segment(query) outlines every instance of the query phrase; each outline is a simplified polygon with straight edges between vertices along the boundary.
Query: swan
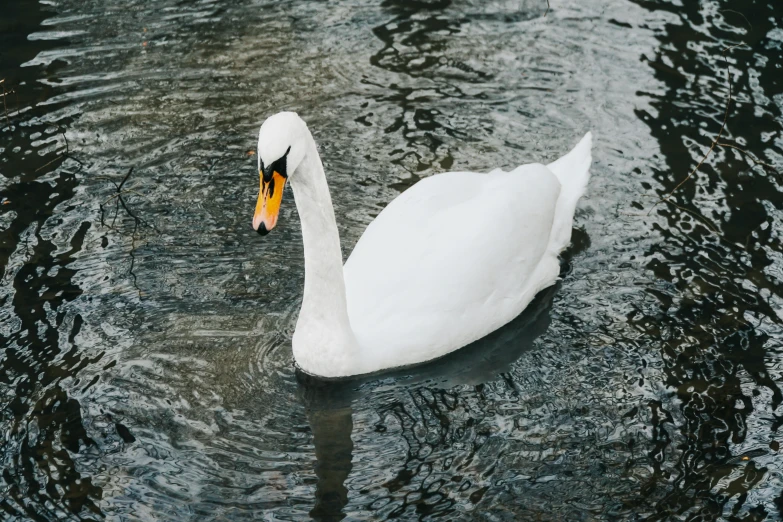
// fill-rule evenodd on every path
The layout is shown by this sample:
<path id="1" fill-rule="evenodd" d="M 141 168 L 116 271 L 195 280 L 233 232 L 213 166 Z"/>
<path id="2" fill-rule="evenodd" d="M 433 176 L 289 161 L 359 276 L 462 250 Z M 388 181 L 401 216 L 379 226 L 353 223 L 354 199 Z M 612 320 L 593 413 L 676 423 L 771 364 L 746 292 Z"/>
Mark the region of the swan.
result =
<path id="1" fill-rule="evenodd" d="M 551 164 L 527 164 L 507 172 L 497 168 L 489 173 L 447 172 L 424 178 L 391 201 L 364 232 L 344 266 L 335 214 L 323 166 L 314 140 L 305 122 L 295 112 L 282 112 L 268 118 L 260 127 L 257 151 L 260 189 L 251 226 L 263 236 L 276 226 L 285 185 L 289 181 L 301 222 L 305 262 L 304 296 L 292 340 L 294 360 L 301 370 L 316 377 L 336 378 L 360 375 L 427 362 L 470 344 L 511 321 L 523 311 L 539 291 L 556 283 L 559 275 L 558 254 L 569 244 L 575 207 L 586 188 L 590 174 L 592 137 L 589 131 L 572 151 Z"/>

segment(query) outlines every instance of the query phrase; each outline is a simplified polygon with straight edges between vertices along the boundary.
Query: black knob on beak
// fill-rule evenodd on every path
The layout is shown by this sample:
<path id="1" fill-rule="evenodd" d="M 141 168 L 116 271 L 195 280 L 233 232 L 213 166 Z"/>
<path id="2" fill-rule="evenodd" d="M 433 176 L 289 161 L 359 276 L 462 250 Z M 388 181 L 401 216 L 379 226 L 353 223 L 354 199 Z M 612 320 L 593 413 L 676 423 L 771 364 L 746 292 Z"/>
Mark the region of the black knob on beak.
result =
<path id="1" fill-rule="evenodd" d="M 269 232 L 266 227 L 264 223 L 262 222 L 256 230 L 259 235 L 264 236 L 268 234 Z"/>

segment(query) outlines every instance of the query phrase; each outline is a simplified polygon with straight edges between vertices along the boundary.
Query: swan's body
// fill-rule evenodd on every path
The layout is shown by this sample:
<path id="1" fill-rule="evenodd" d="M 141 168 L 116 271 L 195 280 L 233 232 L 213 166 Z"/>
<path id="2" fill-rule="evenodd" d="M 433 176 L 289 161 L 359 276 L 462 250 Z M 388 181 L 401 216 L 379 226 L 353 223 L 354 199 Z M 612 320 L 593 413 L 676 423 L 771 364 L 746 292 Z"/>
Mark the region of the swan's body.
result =
<path id="1" fill-rule="evenodd" d="M 453 171 L 423 179 L 392 201 L 366 229 L 344 267 L 330 195 L 316 146 L 304 122 L 293 113 L 281 113 L 268 119 L 261 128 L 258 151 L 264 195 L 264 177 L 272 179 L 264 167 L 283 157 L 284 176 L 290 180 L 302 224 L 305 253 L 305 288 L 303 302 L 292 343 L 296 362 L 305 372 L 324 377 L 350 376 L 425 362 L 442 356 L 487 335 L 519 315 L 539 291 L 555 283 L 559 273 L 558 254 L 569 244 L 575 205 L 583 193 L 589 178 L 591 139 L 589 132 L 572 152 L 550 165 L 528 164 L 507 172 L 496 170 L 486 174 Z M 253 226 L 263 232 L 277 221 L 262 207 L 261 196 Z"/>

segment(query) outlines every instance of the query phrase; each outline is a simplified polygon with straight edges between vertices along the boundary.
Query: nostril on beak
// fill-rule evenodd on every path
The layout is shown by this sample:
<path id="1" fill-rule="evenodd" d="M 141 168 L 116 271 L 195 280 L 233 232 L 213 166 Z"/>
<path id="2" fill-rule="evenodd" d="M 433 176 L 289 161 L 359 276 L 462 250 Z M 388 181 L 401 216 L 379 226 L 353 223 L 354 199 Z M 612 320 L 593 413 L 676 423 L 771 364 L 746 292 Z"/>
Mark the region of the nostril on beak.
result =
<path id="1" fill-rule="evenodd" d="M 263 236 L 268 234 L 269 232 L 266 227 L 264 223 L 262 222 L 256 230 L 258 234 Z"/>

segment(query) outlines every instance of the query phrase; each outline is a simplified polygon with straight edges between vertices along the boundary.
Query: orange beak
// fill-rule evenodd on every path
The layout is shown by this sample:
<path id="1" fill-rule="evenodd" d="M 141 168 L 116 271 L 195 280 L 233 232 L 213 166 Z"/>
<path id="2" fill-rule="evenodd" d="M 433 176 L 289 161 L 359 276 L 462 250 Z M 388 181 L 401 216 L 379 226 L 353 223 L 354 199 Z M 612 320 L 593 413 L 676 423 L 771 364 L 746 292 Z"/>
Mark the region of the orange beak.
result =
<path id="1" fill-rule="evenodd" d="M 253 219 L 253 227 L 259 234 L 264 235 L 274 228 L 277 222 L 283 191 L 287 178 L 274 171 L 272 177 L 267 181 L 264 180 L 263 173 L 260 173 L 260 189 Z"/>

